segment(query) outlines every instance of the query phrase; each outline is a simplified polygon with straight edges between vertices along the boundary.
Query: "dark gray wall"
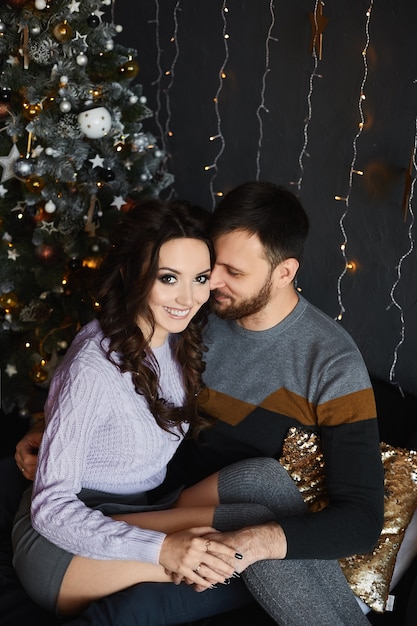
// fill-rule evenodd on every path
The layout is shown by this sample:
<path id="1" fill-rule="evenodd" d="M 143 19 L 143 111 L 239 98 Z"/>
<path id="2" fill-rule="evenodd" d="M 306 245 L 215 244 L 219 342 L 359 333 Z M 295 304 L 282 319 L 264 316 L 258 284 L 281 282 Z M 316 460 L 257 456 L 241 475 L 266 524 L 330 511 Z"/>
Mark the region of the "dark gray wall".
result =
<path id="1" fill-rule="evenodd" d="M 155 116 L 146 126 L 155 132 L 159 143 L 169 151 L 169 168 L 175 175 L 174 194 L 211 208 L 216 200 L 216 192 L 227 190 L 248 179 L 268 179 L 294 190 L 302 200 L 311 219 L 311 233 L 298 283 L 304 295 L 333 318 L 343 313 L 341 323 L 355 338 L 372 374 L 399 385 L 403 390 L 417 393 L 417 283 L 414 214 L 414 161 L 408 188 L 406 174 L 415 149 L 417 102 L 417 52 L 416 48 L 417 4 L 414 0 L 367 0 L 327 0 L 322 11 L 329 20 L 323 36 L 323 57 L 320 61 L 310 51 L 312 33 L 310 15 L 320 3 L 304 0 L 279 1 L 263 0 L 142 0 L 136 3 L 120 0 L 115 5 L 116 22 L 123 24 L 122 43 L 136 48 L 141 69 L 138 78 Z M 356 262 L 356 271 L 345 271 L 345 260 Z M 220 129 L 222 137 L 213 141 L 208 139 Z M 223 67 L 227 77 L 221 81 L 218 74 Z M 404 192 L 410 192 L 409 201 L 403 204 Z M 206 171 L 205 166 L 213 163 L 218 166 Z M 351 172 L 353 168 L 364 172 L 363 176 Z M 345 257 L 340 248 L 346 242 Z M 347 200 L 335 201 L 337 195 Z"/>

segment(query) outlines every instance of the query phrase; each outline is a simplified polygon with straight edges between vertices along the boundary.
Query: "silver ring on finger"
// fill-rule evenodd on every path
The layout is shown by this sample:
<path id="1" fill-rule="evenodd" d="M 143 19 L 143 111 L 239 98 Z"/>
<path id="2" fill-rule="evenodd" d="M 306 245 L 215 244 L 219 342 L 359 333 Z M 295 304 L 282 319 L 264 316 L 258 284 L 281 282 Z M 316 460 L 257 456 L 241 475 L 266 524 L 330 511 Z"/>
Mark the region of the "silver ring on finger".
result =
<path id="1" fill-rule="evenodd" d="M 206 552 L 210 551 L 209 550 L 209 547 L 211 543 L 210 540 L 206 540 L 205 544 Z"/>
<path id="2" fill-rule="evenodd" d="M 200 567 L 201 567 L 201 563 L 192 571 L 196 574 L 198 574 Z"/>

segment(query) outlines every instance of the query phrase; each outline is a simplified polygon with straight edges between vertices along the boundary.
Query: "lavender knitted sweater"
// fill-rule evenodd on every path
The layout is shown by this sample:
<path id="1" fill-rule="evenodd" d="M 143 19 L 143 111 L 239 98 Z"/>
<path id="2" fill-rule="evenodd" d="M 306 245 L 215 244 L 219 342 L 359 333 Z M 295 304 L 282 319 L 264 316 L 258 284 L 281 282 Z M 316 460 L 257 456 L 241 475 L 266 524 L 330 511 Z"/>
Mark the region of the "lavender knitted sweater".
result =
<path id="1" fill-rule="evenodd" d="M 139 560 L 158 564 L 160 549 L 165 535 L 159 532 L 136 528 L 125 523 L 114 521 L 100 512 L 86 507 L 76 495 L 84 488 L 115 494 L 130 494 L 148 491 L 164 481 L 167 466 L 182 438 L 166 432 L 157 425 L 143 397 L 135 392 L 130 373 L 122 373 L 106 357 L 101 344 L 103 335 L 98 321 L 94 320 L 85 326 L 77 335 L 53 378 L 45 408 L 46 431 L 40 448 L 37 475 L 34 483 L 31 513 L 33 526 L 39 533 L 58 546 L 74 554 L 97 559 Z M 184 397 L 181 371 L 174 357 L 169 340 L 164 345 L 152 351 L 160 367 L 160 387 L 162 397 L 178 406 L 182 404 Z"/>

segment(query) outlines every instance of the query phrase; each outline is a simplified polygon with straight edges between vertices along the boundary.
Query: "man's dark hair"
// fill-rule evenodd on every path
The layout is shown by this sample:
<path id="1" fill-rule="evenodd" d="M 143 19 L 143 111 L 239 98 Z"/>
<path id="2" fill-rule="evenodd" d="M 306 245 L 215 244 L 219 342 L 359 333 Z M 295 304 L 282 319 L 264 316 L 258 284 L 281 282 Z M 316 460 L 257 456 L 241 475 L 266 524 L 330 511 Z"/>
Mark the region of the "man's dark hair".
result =
<path id="1" fill-rule="evenodd" d="M 302 255 L 305 241 L 308 233 L 309 225 L 307 214 L 296 196 L 285 188 L 266 181 L 251 181 L 240 185 L 226 194 L 214 211 L 211 223 L 210 233 L 213 239 L 236 230 L 242 230 L 258 236 L 264 248 L 266 257 L 273 269 L 286 258 L 295 258 L 300 262 Z"/>

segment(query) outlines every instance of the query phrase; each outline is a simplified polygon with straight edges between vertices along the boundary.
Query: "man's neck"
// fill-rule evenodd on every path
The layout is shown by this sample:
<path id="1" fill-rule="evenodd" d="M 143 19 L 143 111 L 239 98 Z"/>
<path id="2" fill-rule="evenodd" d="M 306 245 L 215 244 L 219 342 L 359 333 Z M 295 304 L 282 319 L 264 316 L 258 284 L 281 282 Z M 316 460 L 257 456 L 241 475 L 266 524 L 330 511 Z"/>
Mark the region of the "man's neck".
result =
<path id="1" fill-rule="evenodd" d="M 299 301 L 299 297 L 292 284 L 288 289 L 284 290 L 275 298 L 271 298 L 267 305 L 260 311 L 252 315 L 248 315 L 236 321 L 244 329 L 254 331 L 260 331 L 267 330 L 277 325 L 291 313 Z"/>

